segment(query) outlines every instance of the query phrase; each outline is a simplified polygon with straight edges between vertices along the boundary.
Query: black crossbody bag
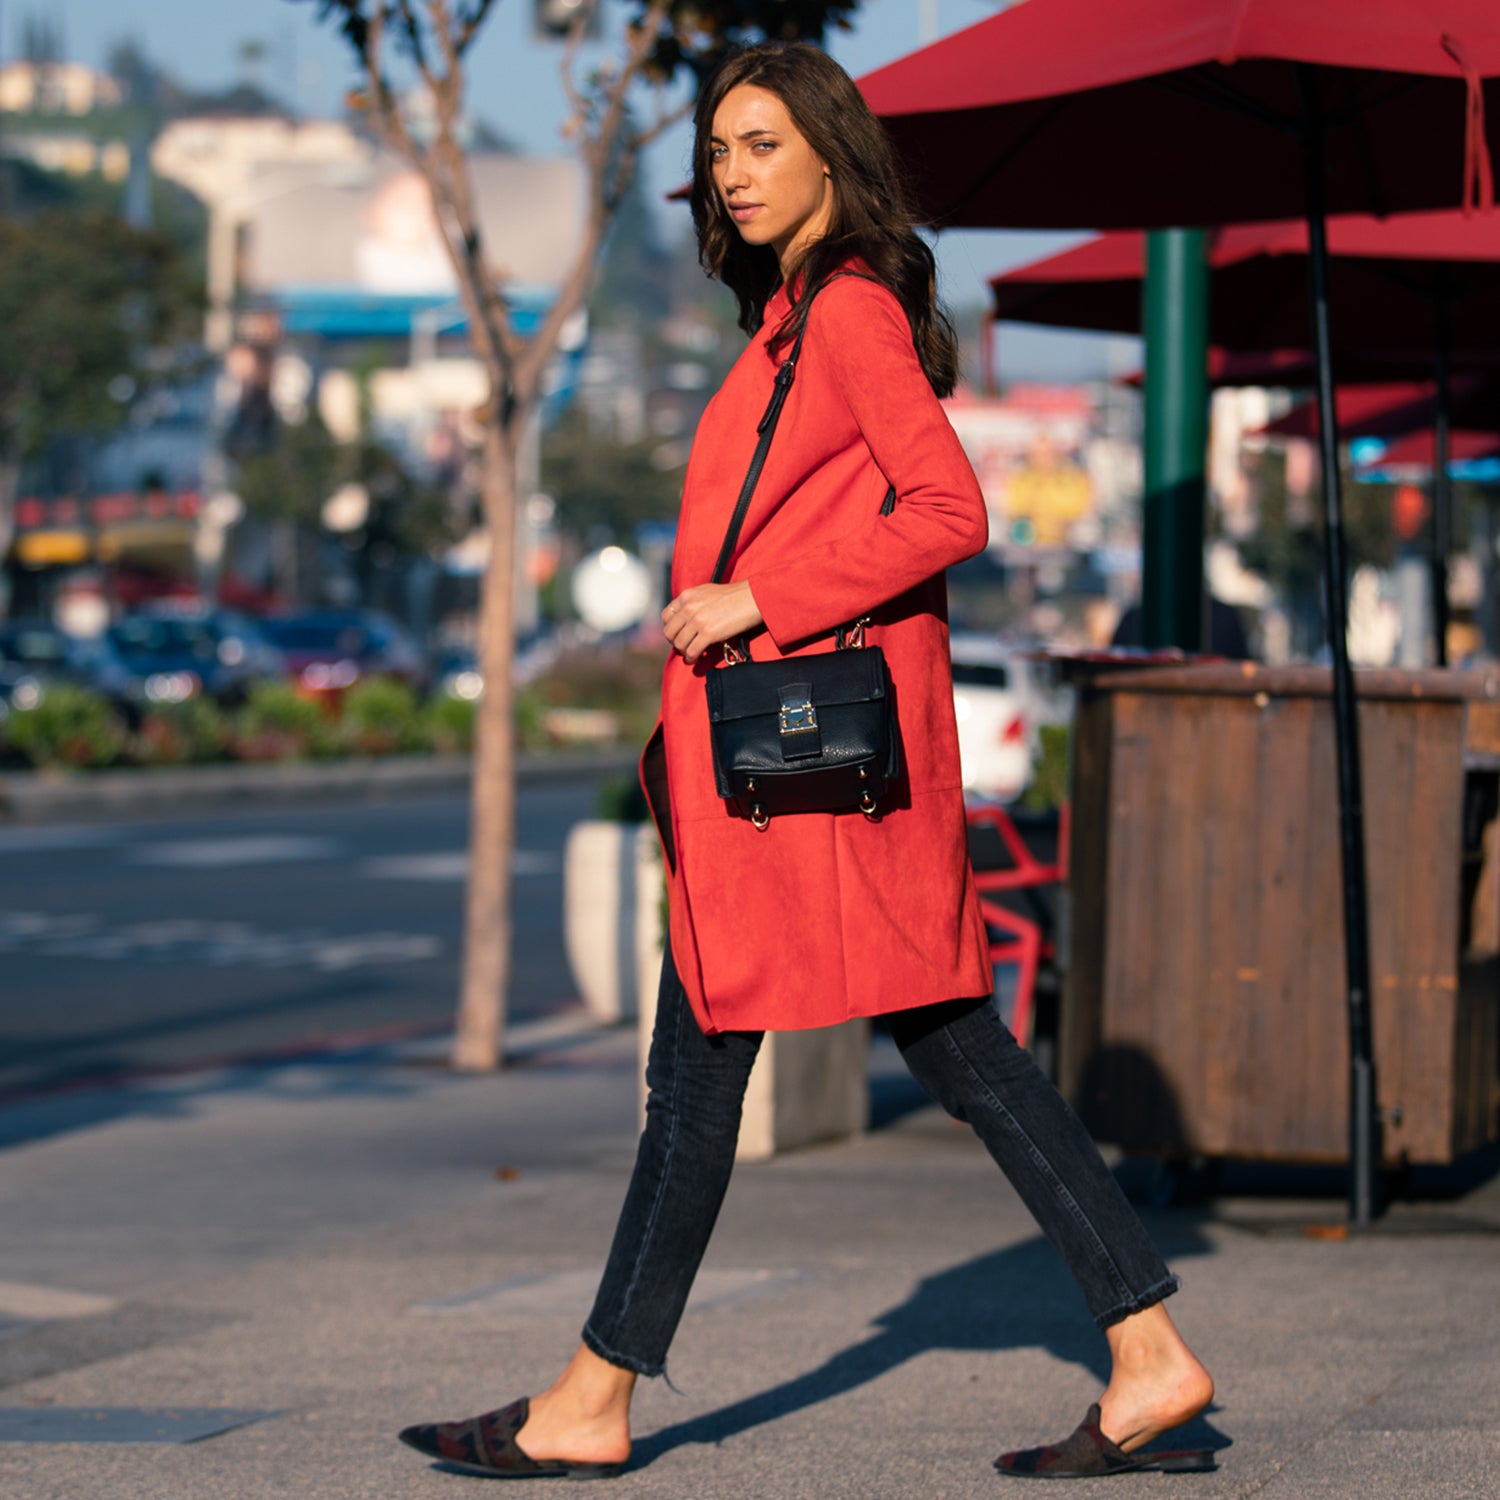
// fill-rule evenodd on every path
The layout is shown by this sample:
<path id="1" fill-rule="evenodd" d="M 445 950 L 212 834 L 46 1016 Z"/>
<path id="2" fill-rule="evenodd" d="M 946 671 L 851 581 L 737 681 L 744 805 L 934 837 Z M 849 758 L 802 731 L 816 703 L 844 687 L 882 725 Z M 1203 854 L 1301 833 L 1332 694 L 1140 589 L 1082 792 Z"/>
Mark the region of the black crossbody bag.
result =
<path id="1" fill-rule="evenodd" d="M 878 815 L 880 797 L 900 773 L 900 745 L 886 661 L 880 647 L 864 645 L 865 618 L 835 631 L 835 651 L 765 662 L 751 660 L 744 640 L 724 644 L 724 664 L 705 675 L 717 795 L 736 803 L 758 829 L 766 830 L 773 815 L 815 812 L 860 812 L 872 819 Z M 713 583 L 723 582 L 787 395 L 791 390 L 806 328 L 806 319 L 777 375 L 769 403 L 759 425 L 759 439 L 712 575 Z M 896 502 L 892 486 L 880 511 L 888 515 Z"/>

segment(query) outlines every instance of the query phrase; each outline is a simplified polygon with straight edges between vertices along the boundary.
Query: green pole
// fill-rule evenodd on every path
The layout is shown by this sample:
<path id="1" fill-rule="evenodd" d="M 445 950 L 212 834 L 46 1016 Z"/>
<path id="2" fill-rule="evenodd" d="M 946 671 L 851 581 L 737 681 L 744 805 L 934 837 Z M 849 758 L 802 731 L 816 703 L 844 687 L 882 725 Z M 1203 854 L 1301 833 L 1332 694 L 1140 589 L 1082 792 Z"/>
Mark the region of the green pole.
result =
<path id="1" fill-rule="evenodd" d="M 1144 647 L 1174 646 L 1197 652 L 1206 645 L 1203 555 L 1206 496 L 1208 289 L 1206 231 L 1171 228 L 1147 234 L 1146 276 L 1143 295 L 1143 330 L 1145 345 L 1141 638 Z"/>

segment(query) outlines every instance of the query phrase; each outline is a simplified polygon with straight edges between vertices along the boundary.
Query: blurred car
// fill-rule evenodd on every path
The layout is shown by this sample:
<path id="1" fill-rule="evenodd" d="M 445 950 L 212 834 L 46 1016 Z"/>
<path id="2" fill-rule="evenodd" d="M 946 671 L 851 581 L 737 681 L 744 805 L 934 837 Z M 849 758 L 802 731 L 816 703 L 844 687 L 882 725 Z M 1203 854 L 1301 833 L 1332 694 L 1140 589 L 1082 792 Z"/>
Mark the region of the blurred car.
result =
<path id="1" fill-rule="evenodd" d="M 483 696 L 483 678 L 475 648 L 467 642 L 449 639 L 440 643 L 433 657 L 431 690 L 434 695 L 476 701 Z M 518 685 L 531 682 L 546 673 L 560 655 L 561 650 L 558 635 L 548 632 L 531 632 L 517 637 L 514 647 L 512 680 Z"/>
<path id="2" fill-rule="evenodd" d="M 43 618 L 20 618 L 0 624 L 0 701 L 19 709 L 34 707 L 53 683 L 66 683 L 91 689 L 110 699 L 118 708 L 128 706 L 128 674 L 105 640 L 78 638 Z"/>
<path id="3" fill-rule="evenodd" d="M 229 707 L 242 703 L 255 683 L 283 678 L 287 667 L 281 652 L 264 636 L 250 616 L 215 606 L 162 603 L 125 615 L 106 630 L 104 641 L 126 673 L 125 695 L 138 711 L 203 696 Z"/>
<path id="4" fill-rule="evenodd" d="M 21 712 L 34 708 L 41 702 L 46 688 L 37 678 L 18 668 L 0 663 L 0 731 L 13 712 Z"/>
<path id="5" fill-rule="evenodd" d="M 409 633 L 397 621 L 379 611 L 364 609 L 317 609 L 264 616 L 260 626 L 283 655 L 287 671 L 302 694 L 317 699 L 338 698 L 358 682 L 373 677 L 397 678 L 419 694 L 425 693 L 431 675 L 419 649 Z"/>
<path id="6" fill-rule="evenodd" d="M 956 632 L 950 637 L 955 707 L 964 791 L 999 802 L 1014 801 L 1030 782 L 1041 725 L 1066 720 L 1066 704 L 1048 684 L 1042 665 L 986 634 Z"/>
<path id="7" fill-rule="evenodd" d="M 476 702 L 483 696 L 484 679 L 474 649 L 466 644 L 450 642 L 441 646 L 435 654 L 432 671 L 432 692 L 437 696 Z"/>

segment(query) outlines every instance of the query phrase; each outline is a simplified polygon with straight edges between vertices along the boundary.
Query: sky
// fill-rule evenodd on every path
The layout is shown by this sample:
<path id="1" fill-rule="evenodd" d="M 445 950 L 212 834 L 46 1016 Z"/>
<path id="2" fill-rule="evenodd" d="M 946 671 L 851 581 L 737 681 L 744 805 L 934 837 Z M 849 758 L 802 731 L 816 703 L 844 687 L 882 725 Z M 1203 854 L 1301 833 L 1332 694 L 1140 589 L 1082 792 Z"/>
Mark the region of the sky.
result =
<path id="1" fill-rule="evenodd" d="M 267 49 L 259 82 L 299 111 L 330 116 L 341 112 L 343 94 L 357 81 L 347 47 L 331 24 L 317 22 L 317 0 L 0 0 L 0 61 L 17 56 L 26 18 L 45 15 L 61 28 L 65 52 L 71 59 L 102 67 L 114 43 L 128 36 L 158 65 L 185 85 L 207 89 L 227 88 L 244 76 L 239 51 L 250 40 Z M 531 36 L 531 0 L 500 0 L 471 54 L 470 108 L 523 149 L 538 155 L 564 154 L 570 149 L 560 133 L 567 111 L 558 75 L 559 46 Z M 997 9 L 996 0 L 864 0 L 851 33 L 833 33 L 828 50 L 854 76 L 879 67 L 931 40 L 983 20 Z M 981 303 L 987 277 L 1077 241 L 1079 236 L 1044 232 L 951 231 L 940 237 L 938 248 L 943 295 L 954 308 Z M 1016 374 L 1071 374 L 1104 367 L 1107 340 L 1007 328 L 1001 337 L 1002 359 L 1016 364 Z M 662 195 L 687 177 L 690 138 L 685 124 L 652 146 L 644 176 L 653 193 Z M 686 219 L 685 206 L 664 205 L 664 220 L 679 212 Z M 1115 340 L 1113 363 L 1122 358 Z"/>

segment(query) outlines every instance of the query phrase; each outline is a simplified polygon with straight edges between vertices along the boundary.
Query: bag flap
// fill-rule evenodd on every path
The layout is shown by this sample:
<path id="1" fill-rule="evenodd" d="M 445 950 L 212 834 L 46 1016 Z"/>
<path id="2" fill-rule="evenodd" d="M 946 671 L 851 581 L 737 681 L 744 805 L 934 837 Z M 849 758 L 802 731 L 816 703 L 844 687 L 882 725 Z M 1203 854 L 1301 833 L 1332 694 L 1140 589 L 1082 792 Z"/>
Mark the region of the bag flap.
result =
<path id="1" fill-rule="evenodd" d="M 712 723 L 780 713 L 782 706 L 781 688 L 795 684 L 811 684 L 811 699 L 816 708 L 883 700 L 887 681 L 883 654 L 878 646 L 790 657 L 771 662 L 751 662 L 713 669 L 707 676 L 707 700 Z"/>

